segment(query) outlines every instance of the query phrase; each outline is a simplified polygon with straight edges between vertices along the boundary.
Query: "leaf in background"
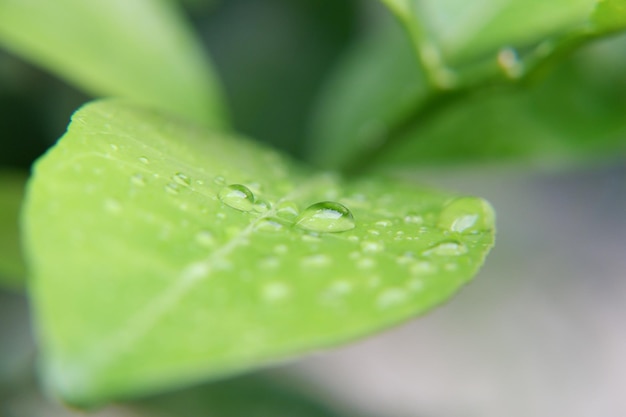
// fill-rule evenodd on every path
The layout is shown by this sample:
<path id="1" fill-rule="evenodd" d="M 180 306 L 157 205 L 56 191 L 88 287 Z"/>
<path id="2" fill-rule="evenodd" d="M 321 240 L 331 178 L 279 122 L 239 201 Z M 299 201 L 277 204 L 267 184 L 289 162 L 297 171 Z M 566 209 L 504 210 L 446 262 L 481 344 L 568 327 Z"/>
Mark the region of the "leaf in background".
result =
<path id="1" fill-rule="evenodd" d="M 26 271 L 20 245 L 19 220 L 20 207 L 21 207 L 27 175 L 18 172 L 0 171 L 0 285 L 8 288 L 15 289 L 22 288 L 26 274 Z"/>
<path id="2" fill-rule="evenodd" d="M 148 105 L 167 110 L 213 127 L 224 126 L 224 108 L 218 82 L 206 55 L 180 15 L 174 2 L 163 0 L 102 0 L 92 1 L 70 0 L 0 0 L 0 43 L 13 52 L 55 73 L 70 82 L 95 95 L 127 97 Z"/>
<path id="3" fill-rule="evenodd" d="M 243 139 L 204 132 L 167 116 L 118 101 L 99 101 L 76 112 L 68 132 L 50 152 L 37 163 L 25 206 L 25 237 L 33 273 L 32 288 L 47 381 L 67 402 L 85 405 L 137 395 L 194 381 L 240 372 L 301 353 L 351 340 L 418 315 L 447 299 L 475 274 L 493 243 L 493 214 L 489 204 L 478 198 L 460 198 L 379 177 L 347 183 L 330 174 L 311 174 L 276 152 Z M 353 217 L 332 203 L 311 211 L 305 208 L 325 200 L 346 205 Z"/>
<path id="4" fill-rule="evenodd" d="M 312 160 L 323 166 L 334 167 L 349 164 L 351 159 L 366 160 L 357 153 L 368 148 L 380 149 L 376 156 L 388 162 L 402 162 L 409 165 L 480 161 L 502 158 L 561 161 L 584 156 L 589 151 L 599 156 L 623 147 L 624 117 L 626 86 L 626 61 L 623 57 L 624 40 L 619 38 L 590 44 L 555 67 L 555 71 L 543 79 L 507 88 L 489 88 L 488 83 L 465 92 L 429 93 L 423 70 L 413 72 L 396 70 L 395 65 L 407 67 L 397 56 L 412 54 L 411 48 L 400 35 L 396 26 L 386 43 L 368 41 L 359 46 L 329 81 L 321 98 L 313 125 Z M 598 36 L 614 26 L 598 25 L 584 36 Z M 389 62 L 388 73 L 373 71 L 377 62 Z M 393 141 L 388 152 L 384 152 L 385 141 Z M 595 17 L 608 2 L 603 2 L 596 10 Z M 379 127 L 373 134 L 367 130 L 371 125 Z M 397 85 L 408 86 L 403 92 Z"/>

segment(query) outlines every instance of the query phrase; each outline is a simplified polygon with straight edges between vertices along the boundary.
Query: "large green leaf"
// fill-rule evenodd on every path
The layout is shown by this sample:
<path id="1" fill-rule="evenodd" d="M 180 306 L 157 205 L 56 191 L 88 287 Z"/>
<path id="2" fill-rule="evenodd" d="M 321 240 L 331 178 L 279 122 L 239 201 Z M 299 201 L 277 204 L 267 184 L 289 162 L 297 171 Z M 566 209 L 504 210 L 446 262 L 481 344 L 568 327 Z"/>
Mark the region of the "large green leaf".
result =
<path id="1" fill-rule="evenodd" d="M 24 173 L 9 171 L 0 171 L 0 285 L 14 289 L 22 287 L 26 272 L 20 246 L 19 221 L 19 214 L 24 193 L 24 189 L 27 177 Z"/>
<path id="2" fill-rule="evenodd" d="M 504 88 L 492 88 L 487 84 L 466 89 L 433 93 L 428 87 L 422 69 L 399 58 L 413 55 L 410 43 L 404 38 L 397 25 L 391 25 L 386 33 L 360 44 L 330 80 L 320 101 L 314 126 L 313 158 L 318 164 L 336 167 L 356 161 L 368 163 L 367 156 L 409 164 L 436 164 L 454 162 L 474 162 L 507 158 L 555 161 L 571 160 L 592 153 L 599 155 L 622 148 L 625 126 L 623 115 L 626 110 L 626 61 L 623 54 L 626 38 L 620 37 L 590 44 L 557 65 L 545 76 L 532 82 Z M 595 21 L 603 6 L 602 2 L 591 19 Z M 387 62 L 387 67 L 379 72 L 379 62 Z M 391 144 L 387 156 L 384 147 Z M 601 24 L 602 30 L 608 30 L 609 26 Z"/>
<path id="3" fill-rule="evenodd" d="M 131 98 L 139 102 L 168 110 L 212 126 L 224 126 L 224 111 L 221 94 L 211 66 L 200 45 L 189 31 L 174 2 L 163 0 L 99 0 L 93 1 L 71 0 L 0 0 L 0 43 L 15 53 L 46 68 L 90 93 L 101 96 L 118 96 Z"/>
<path id="4" fill-rule="evenodd" d="M 280 154 L 244 139 L 206 132 L 161 114 L 119 101 L 104 101 L 91 104 L 76 113 L 67 133 L 52 150 L 36 164 L 25 207 L 25 238 L 33 274 L 32 288 L 47 381 L 67 402 L 89 404 L 144 393 L 191 381 L 239 372 L 299 353 L 344 342 L 405 320 L 446 300 L 475 274 L 493 242 L 493 211 L 482 199 L 454 196 L 383 178 L 366 178 L 348 183 L 331 174 L 308 172 Z M 309 211 L 308 206 L 326 201 L 333 202 Z"/>

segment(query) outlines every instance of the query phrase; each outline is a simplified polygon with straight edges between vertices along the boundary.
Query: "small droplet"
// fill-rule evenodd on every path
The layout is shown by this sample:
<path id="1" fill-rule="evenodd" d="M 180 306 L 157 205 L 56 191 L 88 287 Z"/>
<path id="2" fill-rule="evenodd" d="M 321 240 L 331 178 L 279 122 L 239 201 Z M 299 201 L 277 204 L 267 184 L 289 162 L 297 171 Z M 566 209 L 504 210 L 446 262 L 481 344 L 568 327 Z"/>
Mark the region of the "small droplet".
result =
<path id="1" fill-rule="evenodd" d="M 407 292 L 400 288 L 388 288 L 379 295 L 377 299 L 377 303 L 378 307 L 383 309 L 391 307 L 395 305 L 403 303 L 407 298 Z"/>
<path id="2" fill-rule="evenodd" d="M 382 220 L 377 222 L 374 224 L 378 227 L 384 228 L 388 227 L 392 225 L 392 222 L 388 220 Z"/>
<path id="3" fill-rule="evenodd" d="M 384 245 L 382 243 L 378 242 L 368 241 L 366 241 L 361 243 L 361 247 L 364 252 L 369 253 L 375 253 L 380 252 L 384 249 Z"/>
<path id="4" fill-rule="evenodd" d="M 310 206 L 301 213 L 297 220 L 296 225 L 303 229 L 319 232 L 340 232 L 350 230 L 355 227 L 355 222 L 352 214 L 349 209 L 339 203 L 327 201 L 314 204 Z"/>
<path id="5" fill-rule="evenodd" d="M 225 187 L 219 192 L 218 197 L 223 203 L 232 208 L 242 211 L 251 211 L 254 206 L 254 195 L 246 186 L 239 184 L 233 184 Z"/>
<path id="6" fill-rule="evenodd" d="M 222 176 L 216 176 L 214 179 L 214 183 L 218 185 L 225 185 L 226 183 L 225 178 Z"/>
<path id="7" fill-rule="evenodd" d="M 287 253 L 288 249 L 287 245 L 281 244 L 274 246 L 274 252 L 278 254 L 283 254 Z"/>
<path id="8" fill-rule="evenodd" d="M 437 244 L 424 252 L 424 255 L 454 256 L 461 255 L 467 253 L 468 249 L 463 243 L 456 241 L 445 241 Z"/>
<path id="9" fill-rule="evenodd" d="M 267 201 L 263 199 L 257 199 L 255 202 L 253 207 L 256 212 L 260 213 L 264 213 L 268 211 L 271 207 L 271 204 Z"/>
<path id="10" fill-rule="evenodd" d="M 289 287 L 281 282 L 270 282 L 264 286 L 263 291 L 263 297 L 266 301 L 273 302 L 278 301 L 287 297 L 289 293 Z"/>
<path id="11" fill-rule="evenodd" d="M 131 178 L 131 183 L 136 186 L 144 186 L 145 184 L 145 180 L 144 176 L 140 173 L 136 173 L 138 174 L 134 174 Z"/>
<path id="12" fill-rule="evenodd" d="M 352 242 L 359 242 L 359 237 L 355 235 L 352 235 L 348 237 L 348 240 Z"/>
<path id="13" fill-rule="evenodd" d="M 143 163 L 144 164 L 149 164 L 150 162 L 148 158 L 144 156 L 138 158 L 139 162 Z"/>
<path id="14" fill-rule="evenodd" d="M 444 206 L 438 220 L 438 227 L 454 232 L 461 233 L 477 233 L 483 231 L 489 230 L 493 227 L 495 215 L 493 209 L 489 203 L 482 199 L 473 197 L 463 197 L 452 200 Z"/>
<path id="15" fill-rule="evenodd" d="M 414 275 L 420 275 L 431 274 L 437 271 L 437 269 L 431 262 L 425 261 L 417 261 L 410 266 L 409 271 Z"/>
<path id="16" fill-rule="evenodd" d="M 361 269 L 370 269 L 374 267 L 376 263 L 375 262 L 375 261 L 369 258 L 361 258 L 363 259 L 359 259 L 356 263 L 357 267 Z"/>
<path id="17" fill-rule="evenodd" d="M 120 150 L 119 149 L 118 145 L 114 144 L 110 144 L 110 146 L 111 150 L 116 151 Z"/>
<path id="18" fill-rule="evenodd" d="M 289 221 L 295 221 L 299 214 L 299 209 L 295 202 L 291 201 L 282 201 L 277 204 L 276 211 L 276 216 L 282 219 Z"/>
<path id="19" fill-rule="evenodd" d="M 515 49 L 510 47 L 507 47 L 500 50 L 497 55 L 497 62 L 502 70 L 509 78 L 516 79 L 522 76 L 524 72 L 524 64 L 520 59 Z"/>
<path id="20" fill-rule="evenodd" d="M 281 223 L 274 221 L 270 219 L 261 219 L 256 226 L 257 230 L 275 232 L 280 231 L 283 229 L 283 225 Z"/>
<path id="21" fill-rule="evenodd" d="M 409 214 L 404 217 L 404 221 L 405 223 L 414 224 L 422 224 L 424 221 L 423 217 L 419 215 L 415 214 Z"/>
<path id="22" fill-rule="evenodd" d="M 179 193 L 179 186 L 175 183 L 169 183 L 165 186 L 165 190 L 169 193 L 173 195 L 175 195 Z"/>
<path id="23" fill-rule="evenodd" d="M 186 175 L 182 173 L 178 172 L 173 176 L 173 180 L 177 183 L 184 186 L 190 186 L 191 182 L 191 179 Z"/>
<path id="24" fill-rule="evenodd" d="M 315 254 L 302 259 L 302 267 L 320 267 L 327 266 L 331 263 L 331 259 L 327 255 L 321 254 Z"/>
<path id="25" fill-rule="evenodd" d="M 280 263 L 279 259 L 273 256 L 272 256 L 264 258 L 260 261 L 259 266 L 264 269 L 273 269 L 277 268 L 280 264 Z"/>
<path id="26" fill-rule="evenodd" d="M 378 230 L 370 229 L 369 228 L 368 233 L 375 236 L 379 236 L 380 234 L 380 232 Z"/>
<path id="27" fill-rule="evenodd" d="M 212 233 L 210 231 L 206 230 L 201 230 L 196 234 L 195 238 L 197 243 L 203 246 L 208 247 L 212 246 L 215 244 L 215 240 Z"/>

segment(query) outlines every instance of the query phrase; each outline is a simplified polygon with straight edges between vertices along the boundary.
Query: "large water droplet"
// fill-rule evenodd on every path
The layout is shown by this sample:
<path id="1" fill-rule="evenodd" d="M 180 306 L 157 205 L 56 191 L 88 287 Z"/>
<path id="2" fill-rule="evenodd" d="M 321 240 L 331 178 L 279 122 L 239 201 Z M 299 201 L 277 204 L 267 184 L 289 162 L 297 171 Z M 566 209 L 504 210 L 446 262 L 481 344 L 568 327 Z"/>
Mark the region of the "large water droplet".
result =
<path id="1" fill-rule="evenodd" d="M 218 196 L 221 201 L 228 206 L 241 211 L 251 211 L 254 207 L 254 195 L 246 186 L 239 184 L 232 184 L 225 187 L 219 192 Z"/>
<path id="2" fill-rule="evenodd" d="M 301 213 L 297 220 L 296 225 L 303 229 L 319 232 L 340 232 L 350 230 L 355 227 L 355 222 L 352 214 L 349 209 L 339 203 L 327 201 L 314 204 L 310 206 Z"/>
<path id="3" fill-rule="evenodd" d="M 184 186 L 190 186 L 191 182 L 191 179 L 186 175 L 182 173 L 178 172 L 173 176 L 173 180 L 177 183 Z"/>
<path id="4" fill-rule="evenodd" d="M 453 200 L 444 206 L 438 220 L 438 227 L 454 232 L 461 233 L 476 233 L 482 231 L 489 230 L 493 227 L 495 214 L 489 203 L 482 199 L 473 197 L 461 197 Z"/>

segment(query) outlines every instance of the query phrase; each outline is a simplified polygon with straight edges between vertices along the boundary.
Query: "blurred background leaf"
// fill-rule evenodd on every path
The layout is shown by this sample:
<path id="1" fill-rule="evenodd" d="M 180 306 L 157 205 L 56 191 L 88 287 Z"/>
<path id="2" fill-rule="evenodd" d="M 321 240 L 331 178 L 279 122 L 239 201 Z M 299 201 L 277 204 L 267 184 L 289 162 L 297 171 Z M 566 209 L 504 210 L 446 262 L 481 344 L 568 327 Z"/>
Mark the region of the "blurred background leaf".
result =
<path id="1" fill-rule="evenodd" d="M 225 110 L 218 84 L 206 54 L 181 16 L 174 2 L 159 0 L 121 0 L 86 2 L 74 0 L 61 0 L 53 2 L 38 0 L 26 2 L 18 0 L 0 0 L 0 43 L 12 52 L 49 70 L 92 94 L 100 96 L 118 96 L 130 98 L 145 104 L 168 110 L 199 122 L 213 126 L 224 126 Z"/>
<path id="2" fill-rule="evenodd" d="M 19 216 L 27 175 L 21 172 L 0 171 L 0 286 L 16 289 L 22 288 L 26 274 L 26 269 L 21 250 L 19 235 Z"/>

